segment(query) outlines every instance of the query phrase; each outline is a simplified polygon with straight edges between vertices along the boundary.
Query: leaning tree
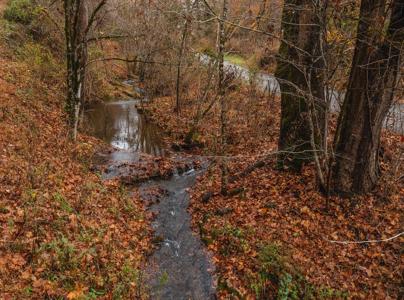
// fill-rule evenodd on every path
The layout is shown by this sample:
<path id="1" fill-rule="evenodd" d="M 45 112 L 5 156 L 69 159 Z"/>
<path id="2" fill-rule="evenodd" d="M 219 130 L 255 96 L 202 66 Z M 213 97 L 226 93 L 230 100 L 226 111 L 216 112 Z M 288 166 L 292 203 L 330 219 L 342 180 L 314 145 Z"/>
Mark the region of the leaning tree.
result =
<path id="1" fill-rule="evenodd" d="M 379 173 L 378 162 L 381 132 L 385 119 L 392 104 L 400 66 L 404 37 L 404 0 L 362 0 L 354 56 L 347 91 L 341 113 L 339 117 L 337 132 L 335 138 L 335 162 L 333 166 L 331 180 L 332 189 L 340 194 L 362 193 L 370 191 L 378 181 Z"/>

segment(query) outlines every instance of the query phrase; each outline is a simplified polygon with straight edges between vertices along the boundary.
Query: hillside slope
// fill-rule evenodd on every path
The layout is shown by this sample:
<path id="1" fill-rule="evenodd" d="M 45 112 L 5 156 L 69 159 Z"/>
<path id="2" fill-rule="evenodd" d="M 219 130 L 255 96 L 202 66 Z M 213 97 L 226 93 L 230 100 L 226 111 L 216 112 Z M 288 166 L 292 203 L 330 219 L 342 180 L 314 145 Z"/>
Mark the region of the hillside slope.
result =
<path id="1" fill-rule="evenodd" d="M 70 142 L 63 112 L 64 91 L 63 64 L 53 57 L 51 51 L 30 37 L 22 26 L 2 19 L 0 29 L 0 237 L 0 299 L 58 299 L 65 297 L 72 299 L 80 298 L 84 299 L 140 296 L 142 292 L 140 280 L 141 276 L 140 267 L 149 246 L 147 219 L 139 197 L 136 192 L 130 195 L 115 182 L 102 182 L 100 178 L 89 170 L 92 156 L 99 146 L 99 142 L 87 136 L 80 136 L 77 143 Z M 3 9 L 5 1 L 0 1 Z"/>

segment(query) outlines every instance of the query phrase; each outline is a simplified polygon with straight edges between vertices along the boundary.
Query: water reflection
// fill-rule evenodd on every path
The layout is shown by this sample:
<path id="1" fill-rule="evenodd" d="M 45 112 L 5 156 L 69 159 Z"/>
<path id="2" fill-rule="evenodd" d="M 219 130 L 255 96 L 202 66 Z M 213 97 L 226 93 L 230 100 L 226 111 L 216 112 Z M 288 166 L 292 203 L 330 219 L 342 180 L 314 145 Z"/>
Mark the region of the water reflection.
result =
<path id="1" fill-rule="evenodd" d="M 155 155 L 164 155 L 163 144 L 161 138 L 161 133 L 158 127 L 148 121 L 145 116 L 139 113 L 136 107 L 138 100 L 130 100 L 128 101 L 121 101 L 109 103 L 100 103 L 92 104 L 86 111 L 86 123 L 91 134 L 103 140 L 118 149 L 128 152 L 140 152 Z"/>

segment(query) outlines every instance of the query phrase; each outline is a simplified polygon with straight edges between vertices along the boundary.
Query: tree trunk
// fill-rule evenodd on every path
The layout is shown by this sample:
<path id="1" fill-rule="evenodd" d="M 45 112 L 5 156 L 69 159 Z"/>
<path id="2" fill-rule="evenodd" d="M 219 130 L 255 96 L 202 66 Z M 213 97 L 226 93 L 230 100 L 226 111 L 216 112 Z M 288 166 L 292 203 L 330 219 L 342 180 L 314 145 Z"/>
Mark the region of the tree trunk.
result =
<path id="1" fill-rule="evenodd" d="M 85 0 L 64 0 L 65 24 L 66 53 L 67 67 L 67 90 L 66 110 L 68 114 L 68 122 L 70 126 L 72 139 L 75 140 L 77 136 L 77 132 L 80 112 L 84 99 L 85 91 L 85 80 L 87 57 L 87 53 L 86 32 L 88 24 L 88 13 Z"/>
<path id="2" fill-rule="evenodd" d="M 75 53 L 74 49 L 76 45 L 75 32 L 73 24 L 74 24 L 74 17 L 76 14 L 76 7 L 74 1 L 64 0 L 65 26 L 66 52 L 67 76 L 66 80 L 67 88 L 66 111 L 68 115 L 68 122 L 71 129 L 75 123 L 75 103 L 77 102 L 76 98 L 77 82 L 76 72 L 73 70 L 76 68 L 75 63 Z"/>
<path id="3" fill-rule="evenodd" d="M 378 159 L 381 131 L 387 114 L 392 104 L 400 64 L 401 50 L 403 46 L 404 14 L 404 0 L 394 0 L 390 14 L 386 14 L 386 5 L 385 0 L 363 0 L 361 6 L 356 45 L 347 92 L 340 116 L 334 143 L 335 149 L 335 162 L 332 172 L 332 189 L 342 195 L 349 195 L 353 193 L 363 193 L 371 191 L 376 184 L 379 176 Z M 382 32 L 387 19 L 390 15 L 390 22 L 386 32 Z"/>
<path id="4" fill-rule="evenodd" d="M 283 38 L 277 59 L 277 68 L 275 74 L 279 82 L 281 91 L 281 125 L 280 130 L 278 163 L 279 167 L 300 171 L 304 163 L 313 159 L 314 153 L 321 151 L 324 137 L 323 131 L 324 127 L 325 102 L 323 76 L 322 76 L 324 64 L 322 49 L 322 25 L 323 11 L 320 3 L 316 4 L 309 0 L 285 0 L 282 21 Z M 314 137 L 314 145 L 319 149 L 313 149 L 313 135 Z"/>
<path id="5" fill-rule="evenodd" d="M 221 169 L 221 190 L 222 194 L 226 194 L 227 192 L 228 179 L 227 164 L 225 157 L 227 140 L 227 109 L 226 92 L 225 79 L 224 60 L 226 37 L 225 27 L 225 23 L 227 19 L 228 9 L 228 0 L 223 0 L 223 4 L 222 9 L 221 18 L 218 25 L 218 73 L 218 95 L 219 95 L 221 111 L 220 116 L 221 131 L 220 135 L 221 147 L 220 155 L 222 156 Z"/>
<path id="6" fill-rule="evenodd" d="M 191 23 L 190 8 L 191 5 L 189 0 L 188 0 L 186 4 L 186 6 L 185 19 L 181 37 L 181 43 L 178 52 L 177 66 L 176 85 L 176 106 L 175 110 L 178 115 L 180 113 L 181 105 L 180 93 L 181 85 L 181 71 L 183 56 L 185 49 L 188 32 L 188 29 Z"/>

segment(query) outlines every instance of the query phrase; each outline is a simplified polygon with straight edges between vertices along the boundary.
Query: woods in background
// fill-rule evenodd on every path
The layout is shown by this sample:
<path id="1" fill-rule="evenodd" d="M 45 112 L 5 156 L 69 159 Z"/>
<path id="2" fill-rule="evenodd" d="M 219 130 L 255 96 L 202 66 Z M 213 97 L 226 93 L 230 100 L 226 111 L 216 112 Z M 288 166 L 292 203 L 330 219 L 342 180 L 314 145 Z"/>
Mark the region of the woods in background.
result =
<path id="1" fill-rule="evenodd" d="M 139 75 L 141 80 L 149 77 L 148 85 L 157 84 L 153 89 L 155 94 L 165 94 L 171 89 L 175 89 L 176 99 L 175 111 L 179 112 L 183 101 L 182 93 L 194 78 L 202 80 L 198 55 L 202 52 L 210 54 L 212 59 L 218 59 L 218 94 L 222 108 L 221 120 L 222 126 L 221 148 L 225 148 L 225 136 L 226 121 L 224 72 L 222 60 L 233 51 L 244 51 L 244 49 L 233 49 L 230 44 L 235 40 L 248 39 L 252 47 L 251 55 L 268 41 L 268 35 L 280 41 L 275 74 L 280 84 L 282 99 L 278 163 L 280 167 L 299 171 L 308 161 L 313 160 L 316 167 L 320 189 L 328 194 L 333 192 L 344 193 L 369 192 L 377 182 L 380 132 L 394 97 L 402 54 L 403 3 L 399 1 L 388 2 L 362 1 L 358 17 L 356 42 L 350 41 L 355 48 L 350 72 L 335 66 L 334 50 L 339 46 L 330 36 L 334 31 L 343 36 L 345 30 L 355 30 L 355 22 L 349 19 L 343 23 L 352 22 L 350 28 L 337 28 L 335 20 L 329 20 L 336 8 L 334 4 L 323 1 L 287 1 L 283 2 L 282 35 L 271 26 L 274 20 L 265 0 L 254 5 L 241 2 L 229 4 L 229 17 L 221 11 L 220 4 L 203 1 L 142 3 L 142 1 L 127 2 L 130 13 L 114 2 L 100 1 L 92 4 L 93 10 L 89 17 L 87 5 L 84 1 L 66 0 L 64 5 L 68 84 L 67 108 L 71 125 L 76 132 L 80 106 L 83 102 L 87 61 L 87 39 L 94 21 L 108 14 L 118 17 L 116 23 L 108 26 L 109 34 L 128 37 L 116 40 L 127 50 L 124 59 L 134 68 L 128 67 Z M 332 88 L 332 81 L 346 82 L 347 89 L 333 148 L 328 142 L 330 106 L 335 99 L 326 99 Z M 164 76 L 166 72 L 173 75 L 156 80 L 156 76 Z M 216 33 L 215 22 L 217 18 L 220 28 Z M 172 29 L 168 31 L 160 30 L 162 25 Z M 378 19 L 377 23 L 369 24 L 372 19 Z M 340 75 L 349 73 L 350 77 L 345 78 Z M 201 93 L 210 92 L 201 87 Z M 343 91 L 339 89 L 338 93 L 344 95 Z M 215 40 L 219 43 L 216 49 Z"/>

